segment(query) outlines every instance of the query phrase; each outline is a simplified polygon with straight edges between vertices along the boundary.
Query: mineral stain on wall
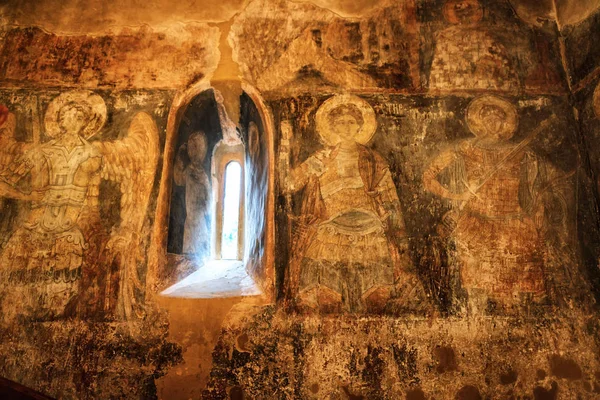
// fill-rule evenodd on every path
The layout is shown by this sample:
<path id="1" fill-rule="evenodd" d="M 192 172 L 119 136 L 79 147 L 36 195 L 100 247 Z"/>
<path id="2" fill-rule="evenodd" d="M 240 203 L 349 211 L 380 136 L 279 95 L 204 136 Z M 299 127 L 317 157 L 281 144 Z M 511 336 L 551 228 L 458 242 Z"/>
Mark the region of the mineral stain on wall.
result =
<path id="1" fill-rule="evenodd" d="M 207 399 L 243 398 L 456 399 L 497 398 L 595 398 L 599 390 L 597 301 L 600 297 L 597 150 L 600 102 L 592 37 L 597 25 L 597 13 L 566 27 L 545 15 L 543 19 L 522 18 L 509 1 L 447 0 L 384 1 L 355 13 L 339 14 L 312 2 L 252 0 L 227 23 L 216 26 L 199 21 L 89 34 L 60 35 L 31 26 L 3 26 L 0 71 L 0 322 L 0 375 L 59 398 L 156 398 L 156 381 L 170 371 L 190 374 L 172 382 L 207 385 L 177 392 L 177 396 L 200 395 Z M 239 125 L 225 132 L 245 148 L 246 178 L 252 188 L 246 197 L 246 270 L 259 281 L 276 283 L 277 301 L 265 307 L 232 299 L 206 301 L 196 314 L 208 321 L 199 335 L 192 320 L 169 325 L 170 318 L 187 318 L 176 301 L 155 301 L 149 278 L 163 284 L 175 274 L 167 264 L 150 269 L 168 253 L 183 257 L 196 251 L 195 243 L 209 243 L 208 227 L 188 223 L 207 210 L 189 209 L 207 187 L 191 173 L 200 167 L 210 180 L 212 148 L 223 134 L 220 104 L 209 89 L 195 98 L 189 93 L 207 82 L 219 60 L 219 34 L 228 39 L 244 83 L 255 91 L 241 96 Z M 265 225 L 275 220 L 275 254 L 265 254 Z M 271 180 L 276 204 L 274 215 L 264 212 Z M 261 267 L 267 255 L 275 257 L 274 269 Z M 173 187 L 166 200 L 157 198 L 164 187 Z M 162 234 L 169 238 L 167 248 L 158 248 Z M 169 203 L 164 216 L 156 204 Z M 170 220 L 169 226 L 156 226 L 156 220 Z"/>

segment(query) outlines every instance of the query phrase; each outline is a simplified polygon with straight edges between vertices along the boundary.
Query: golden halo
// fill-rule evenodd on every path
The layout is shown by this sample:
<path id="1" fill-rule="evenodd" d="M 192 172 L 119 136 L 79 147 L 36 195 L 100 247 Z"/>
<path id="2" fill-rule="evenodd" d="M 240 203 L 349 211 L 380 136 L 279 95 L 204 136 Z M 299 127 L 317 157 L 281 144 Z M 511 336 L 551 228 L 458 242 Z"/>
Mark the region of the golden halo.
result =
<path id="1" fill-rule="evenodd" d="M 445 19 L 449 22 L 453 24 L 460 24 L 462 23 L 459 18 L 458 18 L 454 9 L 454 5 L 457 3 L 468 3 L 473 6 L 477 8 L 477 13 L 473 15 L 473 20 L 469 22 L 472 24 L 479 22 L 483 17 L 483 8 L 478 0 L 448 0 L 444 5 L 443 12 Z"/>
<path id="2" fill-rule="evenodd" d="M 86 139 L 90 138 L 100 131 L 106 121 L 107 111 L 106 105 L 102 97 L 90 91 L 69 91 L 61 94 L 53 100 L 49 105 L 45 115 L 45 121 L 46 135 L 50 137 L 55 137 L 59 135 L 61 131 L 58 120 L 60 110 L 67 104 L 72 103 L 76 103 L 85 106 L 91 113 L 89 123 L 82 129 L 82 136 Z"/>
<path id="3" fill-rule="evenodd" d="M 595 112 L 596 116 L 596 117 L 600 119 L 600 84 L 599 82 L 594 92 L 593 99 L 593 108 Z"/>
<path id="4" fill-rule="evenodd" d="M 510 102 L 497 96 L 489 95 L 484 95 L 473 100 L 469 105 L 467 109 L 466 118 L 467 123 L 470 130 L 476 136 L 484 135 L 488 133 L 488 128 L 482 120 L 480 116 L 480 112 L 484 106 L 497 106 L 505 112 L 506 116 L 504 128 L 505 135 L 501 135 L 510 138 L 517 128 L 518 124 L 518 114 L 514 105 Z"/>
<path id="5" fill-rule="evenodd" d="M 335 140 L 337 135 L 332 131 L 328 118 L 329 114 L 339 106 L 351 104 L 357 107 L 361 113 L 364 121 L 359 131 L 355 136 L 355 141 L 363 145 L 368 143 L 375 134 L 377 127 L 377 123 L 375 113 L 373 109 L 368 102 L 354 95 L 345 94 L 334 96 L 328 99 L 321 105 L 316 114 L 316 127 L 317 131 L 324 143 L 334 146 L 339 142 Z"/>

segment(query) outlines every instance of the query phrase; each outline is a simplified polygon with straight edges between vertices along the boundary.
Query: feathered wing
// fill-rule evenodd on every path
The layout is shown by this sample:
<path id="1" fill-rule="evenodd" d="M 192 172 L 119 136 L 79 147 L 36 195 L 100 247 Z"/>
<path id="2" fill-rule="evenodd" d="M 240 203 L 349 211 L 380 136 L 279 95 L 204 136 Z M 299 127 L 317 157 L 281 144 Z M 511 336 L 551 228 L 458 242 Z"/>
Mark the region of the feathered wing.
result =
<path id="1" fill-rule="evenodd" d="M 119 183 L 121 191 L 121 223 L 113 229 L 107 248 L 107 261 L 118 260 L 120 266 L 119 289 L 117 309 L 118 316 L 127 320 L 143 316 L 143 309 L 136 301 L 136 292 L 143 290 L 143 285 L 139 278 L 137 269 L 138 261 L 144 258 L 146 243 L 143 235 L 139 235 L 143 229 L 154 181 L 159 154 L 159 144 L 157 127 L 151 116 L 144 112 L 140 112 L 133 118 L 126 137 L 120 140 L 109 142 L 98 142 L 94 143 L 103 156 L 101 174 L 102 178 Z"/>
<path id="2" fill-rule="evenodd" d="M 13 163 L 20 160 L 25 152 L 31 147 L 31 144 L 18 142 L 15 138 L 16 122 L 15 114 L 9 112 L 0 126 L 0 172 L 3 171 L 7 173 L 15 172 L 16 167 Z"/>

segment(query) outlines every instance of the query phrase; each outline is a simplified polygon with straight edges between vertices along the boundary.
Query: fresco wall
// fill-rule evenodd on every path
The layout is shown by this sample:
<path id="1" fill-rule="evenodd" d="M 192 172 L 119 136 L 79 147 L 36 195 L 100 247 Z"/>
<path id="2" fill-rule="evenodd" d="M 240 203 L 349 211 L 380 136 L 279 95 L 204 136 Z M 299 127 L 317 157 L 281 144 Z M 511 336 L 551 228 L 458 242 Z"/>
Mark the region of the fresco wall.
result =
<path id="1" fill-rule="evenodd" d="M 151 398 L 156 396 L 155 378 L 164 375 L 168 366 L 182 362 L 182 347 L 167 340 L 169 325 L 166 314 L 148 301 L 153 294 L 146 289 L 150 268 L 153 230 L 165 147 L 168 117 L 177 88 L 201 77 L 214 56 L 204 50 L 213 42 L 197 43 L 191 36 L 205 36 L 210 29 L 192 26 L 173 32 L 132 29 L 106 36 L 59 36 L 34 28 L 13 28 L 2 31 L 2 58 L 0 183 L 1 231 L 0 263 L 2 267 L 0 298 L 1 315 L 1 375 L 47 394 L 62 398 Z M 183 57 L 196 60 L 184 65 L 175 61 Z"/>
<path id="2" fill-rule="evenodd" d="M 588 17 L 577 23 L 570 24 L 562 28 L 566 52 L 566 60 L 569 71 L 571 83 L 576 91 L 592 83 L 590 79 L 598 75 L 598 67 L 600 64 L 600 52 L 597 47 L 588 38 L 595 37 L 600 33 L 600 11 L 596 8 Z"/>
<path id="3" fill-rule="evenodd" d="M 596 301 L 600 293 L 596 138 L 597 114 L 594 52 L 578 44 L 593 30 L 595 14 L 577 26 L 560 29 L 551 19 L 522 20 L 508 1 L 429 0 L 383 1 L 349 15 L 327 9 L 324 3 L 253 0 L 223 26 L 195 23 L 115 29 L 111 33 L 62 35 L 31 27 L 5 27 L 0 70 L 0 251 L 1 276 L 0 375 L 59 398 L 338 398 L 367 399 L 594 398 L 600 390 Z M 206 197 L 192 169 L 201 166 L 210 180 L 212 146 L 233 131 L 224 122 L 219 96 L 190 96 L 191 88 L 217 69 L 222 34 L 226 35 L 245 84 L 258 90 L 267 107 L 241 95 L 238 138 L 246 146 L 246 178 L 254 188 L 246 193 L 246 258 L 248 272 L 260 281 L 276 283 L 276 303 L 260 307 L 260 300 L 215 299 L 196 303 L 155 299 L 154 287 L 146 289 L 151 277 L 160 287 L 193 270 L 176 269 L 166 253 L 180 258 L 196 252 L 190 232 L 210 228 L 189 222 L 203 211 L 187 209 Z M 275 266 L 265 269 L 265 226 L 271 217 L 275 222 Z M 269 178 L 275 180 L 275 214 L 265 215 Z M 264 114 L 273 118 L 274 150 L 270 146 Z"/>
<path id="4" fill-rule="evenodd" d="M 598 174 L 599 162 L 596 149 L 598 142 L 598 135 L 600 108 L 600 98 L 598 86 L 600 59 L 594 47 L 589 44 L 585 38 L 595 34 L 600 28 L 600 22 L 598 18 L 598 10 L 591 9 L 582 18 L 563 28 L 563 32 L 572 82 L 574 95 L 574 105 L 578 115 L 582 161 L 586 165 L 587 177 L 587 195 L 581 198 L 589 202 L 589 206 L 598 211 Z M 581 238 L 584 251 L 588 253 L 593 257 L 598 255 L 598 237 L 594 235 Z M 590 224 L 590 218 L 580 220 L 586 225 Z M 593 282 L 595 288 L 598 281 Z"/>
<path id="5" fill-rule="evenodd" d="M 240 67 L 264 89 L 278 129 L 275 141 L 277 162 L 276 253 L 279 305 L 238 322 L 222 334 L 213 354 L 214 365 L 204 399 L 258 397 L 267 392 L 283 398 L 344 398 L 369 399 L 594 398 L 598 392 L 596 348 L 598 330 L 594 320 L 598 273 L 595 240 L 598 234 L 597 211 L 587 157 L 561 62 L 558 26 L 549 20 L 522 21 L 508 2 L 465 1 L 421 1 L 379 10 L 351 21 L 356 34 L 347 37 L 337 25 L 337 17 L 309 6 L 286 6 L 291 15 L 287 20 L 274 11 L 262 25 L 243 12 L 232 35 L 240 59 L 275 57 L 263 71 L 254 64 Z M 390 35 L 371 42 L 369 20 L 401 14 L 396 43 L 407 43 L 400 55 L 409 64 L 406 69 L 394 67 L 397 74 L 411 77 L 409 85 L 366 79 L 363 62 L 369 59 L 365 44 L 382 43 Z M 249 55 L 243 40 L 253 41 L 253 33 L 242 28 L 251 20 L 255 35 L 296 35 L 288 47 L 266 46 Z M 324 32 L 334 32 L 346 49 L 355 49 L 356 59 L 346 56 L 335 78 L 326 71 L 336 59 L 336 47 Z M 295 14 L 310 14 L 312 22 L 296 23 Z"/>
<path id="6" fill-rule="evenodd" d="M 2 375 L 30 386 L 56 395 L 84 397 L 94 392 L 108 395 L 145 396 L 154 391 L 151 375 L 179 356 L 177 347 L 165 340 L 166 333 L 156 311 L 146 306 L 146 280 L 151 231 L 158 188 L 156 172 L 160 167 L 167 111 L 173 95 L 166 91 L 95 91 L 46 89 L 42 91 L 22 90 L 3 90 L 2 161 L 2 287 L 1 294 L 2 320 Z M 104 368 L 124 368 L 125 364 L 137 365 L 137 369 L 122 369 L 123 374 L 135 374 L 144 384 L 132 389 L 119 386 L 109 389 L 97 373 Z M 131 354 L 123 355 L 123 365 L 112 364 L 110 352 L 121 352 L 123 334 L 128 338 Z M 90 370 L 83 380 L 77 377 L 82 368 Z M 21 361 L 24 357 L 31 360 L 31 364 L 22 369 Z M 80 346 L 78 352 L 69 350 L 73 346 Z M 147 359 L 148 354 L 155 354 L 156 359 Z M 141 372 L 145 364 L 151 372 Z"/>

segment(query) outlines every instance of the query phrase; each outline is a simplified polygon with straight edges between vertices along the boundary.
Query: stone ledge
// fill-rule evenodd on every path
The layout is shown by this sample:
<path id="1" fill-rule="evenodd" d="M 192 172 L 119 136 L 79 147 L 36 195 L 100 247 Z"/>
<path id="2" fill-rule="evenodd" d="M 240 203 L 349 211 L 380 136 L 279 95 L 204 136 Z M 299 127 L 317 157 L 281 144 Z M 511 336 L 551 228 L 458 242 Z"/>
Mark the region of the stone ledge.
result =
<path id="1" fill-rule="evenodd" d="M 242 262 L 230 260 L 214 260 L 208 262 L 195 272 L 168 288 L 161 292 L 161 296 L 196 299 L 223 298 L 234 297 L 257 296 L 262 294 L 259 288 L 248 274 Z"/>

